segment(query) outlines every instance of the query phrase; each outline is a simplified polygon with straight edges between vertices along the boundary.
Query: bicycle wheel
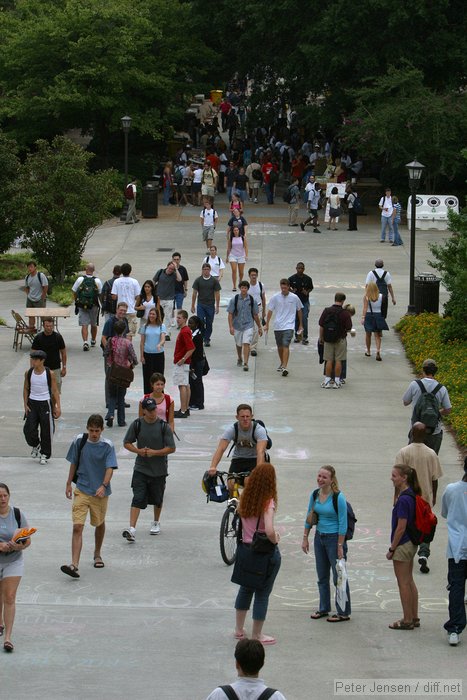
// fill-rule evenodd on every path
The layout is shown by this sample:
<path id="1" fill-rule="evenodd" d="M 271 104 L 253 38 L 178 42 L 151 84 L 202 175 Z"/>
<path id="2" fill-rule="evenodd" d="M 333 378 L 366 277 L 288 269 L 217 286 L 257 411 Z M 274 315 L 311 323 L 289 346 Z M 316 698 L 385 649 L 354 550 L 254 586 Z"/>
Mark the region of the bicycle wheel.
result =
<path id="1" fill-rule="evenodd" d="M 229 566 L 233 564 L 235 560 L 237 547 L 237 532 L 238 516 L 234 506 L 229 506 L 225 511 L 222 517 L 220 528 L 220 550 L 223 561 Z"/>

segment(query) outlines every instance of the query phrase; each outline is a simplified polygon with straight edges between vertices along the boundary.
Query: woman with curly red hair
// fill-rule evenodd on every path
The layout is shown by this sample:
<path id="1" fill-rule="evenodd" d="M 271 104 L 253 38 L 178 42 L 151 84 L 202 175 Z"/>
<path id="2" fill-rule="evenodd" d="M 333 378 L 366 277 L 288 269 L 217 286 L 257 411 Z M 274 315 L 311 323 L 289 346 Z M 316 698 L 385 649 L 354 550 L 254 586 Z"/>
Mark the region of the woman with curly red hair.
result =
<path id="1" fill-rule="evenodd" d="M 269 596 L 281 564 L 281 556 L 277 545 L 280 538 L 279 533 L 274 528 L 274 515 L 277 504 L 276 474 L 273 465 L 269 463 L 263 463 L 256 466 L 247 480 L 242 494 L 238 511 L 241 518 L 242 532 L 242 542 L 239 547 L 250 547 L 254 536 L 255 532 L 264 533 L 272 544 L 272 551 L 270 556 L 268 574 L 265 586 L 258 590 L 241 585 L 235 602 L 236 616 L 235 638 L 241 639 L 246 637 L 244 623 L 254 595 L 253 612 L 253 622 L 251 638 L 259 640 L 264 645 L 276 644 L 276 638 L 262 634 L 262 630 L 267 612 Z"/>

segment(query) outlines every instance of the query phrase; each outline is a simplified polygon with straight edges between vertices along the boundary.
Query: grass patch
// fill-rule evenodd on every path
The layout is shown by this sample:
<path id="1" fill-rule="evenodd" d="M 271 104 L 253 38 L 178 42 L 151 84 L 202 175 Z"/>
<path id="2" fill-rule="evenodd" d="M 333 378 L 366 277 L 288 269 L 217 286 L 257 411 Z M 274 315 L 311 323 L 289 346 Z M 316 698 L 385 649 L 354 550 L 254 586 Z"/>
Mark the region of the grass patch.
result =
<path id="1" fill-rule="evenodd" d="M 31 259 L 31 253 L 27 252 L 20 252 L 22 253 L 6 254 L 0 254 L 0 280 L 5 281 L 24 279 L 28 273 L 26 265 Z"/>
<path id="2" fill-rule="evenodd" d="M 53 283 L 52 287 L 49 291 L 48 295 L 48 299 L 62 306 L 66 307 L 74 303 L 74 299 L 73 294 L 71 288 L 77 278 L 75 277 L 71 278 L 67 278 L 63 283 Z"/>
<path id="3" fill-rule="evenodd" d="M 0 326 L 7 326 L 7 325 L 6 321 L 2 318 L 0 316 Z"/>
<path id="4" fill-rule="evenodd" d="M 442 418 L 444 423 L 450 424 L 461 447 L 466 448 L 467 441 L 467 342 L 458 340 L 454 341 L 442 342 L 441 333 L 446 320 L 436 314 L 424 313 L 417 316 L 407 316 L 401 319 L 394 329 L 399 332 L 407 356 L 413 365 L 416 372 L 421 374 L 423 361 L 429 357 L 435 360 L 439 368 L 435 378 L 447 387 L 452 405 L 451 415 Z"/>

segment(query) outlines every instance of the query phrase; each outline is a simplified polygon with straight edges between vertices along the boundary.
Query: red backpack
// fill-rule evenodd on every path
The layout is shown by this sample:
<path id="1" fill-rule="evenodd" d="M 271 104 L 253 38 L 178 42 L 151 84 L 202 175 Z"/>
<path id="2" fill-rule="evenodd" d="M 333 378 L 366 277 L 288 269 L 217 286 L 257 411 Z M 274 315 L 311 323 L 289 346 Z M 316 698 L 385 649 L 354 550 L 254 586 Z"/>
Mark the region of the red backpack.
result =
<path id="1" fill-rule="evenodd" d="M 132 184 L 131 183 L 126 186 L 124 194 L 126 199 L 134 199 L 134 192 Z"/>
<path id="2" fill-rule="evenodd" d="M 429 503 L 420 496 L 415 494 L 415 515 L 413 523 L 407 523 L 407 532 L 413 544 L 429 543 L 433 540 L 437 525 L 437 517 L 433 512 Z"/>
<path id="3" fill-rule="evenodd" d="M 166 422 L 169 422 L 169 412 L 171 403 L 171 399 L 170 395 L 164 393 L 165 402 L 166 406 L 166 419 L 165 417 Z M 152 398 L 152 397 L 151 393 L 144 395 L 142 400 L 143 400 L 147 398 Z"/>

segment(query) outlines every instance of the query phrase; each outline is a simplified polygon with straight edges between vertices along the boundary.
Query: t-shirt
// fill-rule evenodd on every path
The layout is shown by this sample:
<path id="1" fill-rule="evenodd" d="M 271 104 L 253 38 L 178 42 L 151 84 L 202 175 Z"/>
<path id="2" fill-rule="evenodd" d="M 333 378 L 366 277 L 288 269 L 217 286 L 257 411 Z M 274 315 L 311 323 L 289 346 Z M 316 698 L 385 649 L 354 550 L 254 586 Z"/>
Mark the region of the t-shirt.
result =
<path id="1" fill-rule="evenodd" d="M 48 335 L 42 331 L 35 336 L 33 340 L 32 347 L 33 350 L 41 350 L 47 353 L 47 357 L 44 364 L 51 370 L 60 369 L 61 365 L 61 359 L 60 350 L 65 349 L 65 343 L 60 333 L 55 331 Z"/>
<path id="2" fill-rule="evenodd" d="M 274 325 L 274 330 L 280 331 L 294 329 L 295 325 L 296 312 L 302 309 L 303 305 L 297 295 L 291 292 L 286 295 L 282 294 L 282 292 L 278 292 L 271 297 L 268 306 L 268 310 L 275 312 Z"/>
<path id="3" fill-rule="evenodd" d="M 77 293 L 79 288 L 83 281 L 85 277 L 89 277 L 90 278 L 94 277 L 94 281 L 97 288 L 97 292 L 100 296 L 100 294 L 102 290 L 102 283 L 100 279 L 92 275 L 87 275 L 83 276 L 79 276 L 75 282 L 72 287 L 72 292 Z"/>
<path id="4" fill-rule="evenodd" d="M 380 279 L 383 275 L 386 272 L 386 274 L 384 278 L 384 282 L 388 285 L 392 283 L 392 278 L 389 272 L 386 271 L 383 268 L 375 268 L 376 276 L 374 274 L 372 269 L 367 275 L 365 284 L 367 285 L 371 282 L 377 282 L 377 278 Z"/>
<path id="5" fill-rule="evenodd" d="M 187 351 L 194 349 L 194 345 L 192 337 L 192 333 L 189 327 L 185 324 L 180 330 L 177 336 L 174 352 L 174 364 L 176 364 L 183 358 Z M 189 365 L 191 362 L 191 356 L 183 363 Z"/>
<path id="6" fill-rule="evenodd" d="M 383 208 L 380 214 L 384 217 L 390 218 L 392 216 L 393 212 L 393 206 L 392 197 L 382 197 L 379 202 L 379 206 Z"/>
<path id="7" fill-rule="evenodd" d="M 79 490 L 88 495 L 95 495 L 98 488 L 102 485 L 105 476 L 106 468 L 118 469 L 115 450 L 112 442 L 101 435 L 98 442 L 92 442 L 89 438 L 86 442 L 81 452 L 79 461 L 78 476 L 76 485 Z M 76 464 L 78 459 L 78 448 L 83 434 L 81 433 L 74 439 L 69 448 L 66 459 L 71 464 Z M 110 496 L 111 491 L 110 483 L 106 488 L 106 496 Z"/>
<path id="8" fill-rule="evenodd" d="M 202 275 L 194 280 L 192 287 L 198 294 L 198 303 L 205 306 L 214 306 L 215 302 L 215 292 L 220 291 L 221 287 L 217 278 L 211 276 L 205 279 Z"/>
<path id="9" fill-rule="evenodd" d="M 153 423 L 148 423 L 143 417 L 132 422 L 128 429 L 123 441 L 124 443 L 136 443 L 137 448 L 147 447 L 151 449 L 162 449 L 165 447 L 175 448 L 175 445 L 172 431 L 169 425 L 164 423 L 158 419 Z M 136 455 L 134 470 L 152 477 L 164 476 L 168 474 L 168 464 L 167 455 L 163 456 L 144 457 Z M 135 422 L 140 420 L 140 431 L 136 440 Z"/>
<path id="10" fill-rule="evenodd" d="M 244 300 L 240 294 L 233 297 L 230 301 L 226 312 L 233 315 L 232 324 L 235 330 L 240 331 L 244 331 L 253 327 L 255 322 L 253 316 L 254 315 L 258 314 L 258 306 L 252 297 L 248 293 Z M 237 300 L 236 314 L 235 311 L 235 302 Z"/>
<path id="11" fill-rule="evenodd" d="M 347 507 L 346 500 L 342 492 L 339 492 L 337 502 L 338 513 L 334 510 L 333 497 L 331 492 L 323 503 L 319 499 L 319 493 L 314 501 L 312 491 L 310 498 L 307 513 L 309 513 L 314 506 L 314 511 L 318 517 L 317 531 L 324 534 L 332 534 L 337 533 L 340 535 L 345 535 L 348 526 L 347 519 Z"/>
<path id="12" fill-rule="evenodd" d="M 102 336 L 108 339 L 115 335 L 114 327 L 117 320 L 118 320 L 116 316 L 111 316 L 105 323 L 102 332 Z M 122 320 L 123 320 L 126 325 L 126 328 L 123 334 L 122 334 L 125 338 L 129 330 L 128 322 L 125 316 Z"/>
<path id="13" fill-rule="evenodd" d="M 417 477 L 421 490 L 423 498 L 433 506 L 433 482 L 439 479 L 443 475 L 439 459 L 435 451 L 422 443 L 413 443 L 402 448 L 395 457 L 394 465 L 402 464 L 414 468 L 417 473 Z"/>
<path id="14" fill-rule="evenodd" d="M 164 270 L 160 270 L 155 274 L 153 279 L 157 286 L 156 285 L 157 294 L 161 300 L 173 300 L 175 295 L 176 277 L 175 271 L 171 274 L 167 274 Z"/>
<path id="15" fill-rule="evenodd" d="M 458 481 L 447 486 L 442 498 L 442 517 L 447 518 L 448 538 L 448 543 L 446 555 L 448 559 L 453 558 L 457 564 L 461 560 L 467 560 L 467 531 L 466 527 L 467 519 L 467 483 L 464 481 Z"/>
<path id="16" fill-rule="evenodd" d="M 216 221 L 218 217 L 217 213 L 214 209 L 205 207 L 200 214 L 200 218 L 202 222 L 203 226 L 214 226 Z"/>
<path id="17" fill-rule="evenodd" d="M 150 354 L 159 354 L 164 352 L 164 347 L 159 348 L 157 347 L 161 340 L 161 333 L 167 333 L 166 325 L 162 324 L 161 326 L 149 325 L 142 326 L 139 330 L 139 334 L 144 337 L 144 352 Z"/>
<path id="18" fill-rule="evenodd" d="M 267 687 L 262 678 L 240 677 L 236 681 L 230 684 L 238 696 L 240 700 L 256 700 Z M 226 696 L 223 690 L 218 687 L 212 691 L 206 700 L 226 700 Z M 271 700 L 286 700 L 285 696 L 280 691 L 276 691 L 271 697 Z"/>
<path id="19" fill-rule="evenodd" d="M 250 544 L 252 542 L 255 531 L 258 530 L 258 532 L 265 532 L 264 512 L 269 510 L 270 508 L 275 509 L 275 504 L 272 498 L 264 510 L 263 514 L 260 517 L 258 523 L 258 517 L 253 516 L 244 518 L 244 517 L 241 518 L 242 522 L 242 541 L 247 544 Z"/>
<path id="20" fill-rule="evenodd" d="M 335 304 L 330 307 L 324 309 L 319 320 L 319 326 L 323 327 L 327 317 L 330 313 L 338 312 L 338 319 L 340 324 L 341 330 L 341 338 L 345 338 L 347 334 L 347 331 L 350 331 L 352 327 L 352 319 L 348 311 L 342 308 L 342 306 L 338 304 Z"/>
<path id="21" fill-rule="evenodd" d="M 117 303 L 122 302 L 126 302 L 128 305 L 128 314 L 135 314 L 135 309 L 134 307 L 136 298 L 140 293 L 140 286 L 137 280 L 128 276 L 122 277 L 116 279 L 112 287 L 112 295 L 117 295 Z"/>
<path id="22" fill-rule="evenodd" d="M 175 293 L 184 293 L 184 282 L 188 282 L 189 278 L 187 270 L 183 265 L 179 265 L 178 267 L 178 271 L 181 277 L 182 278 L 180 282 L 176 280 L 175 285 Z"/>
<path id="23" fill-rule="evenodd" d="M 238 438 L 236 443 L 232 452 L 232 458 L 242 458 L 244 459 L 256 457 L 256 448 L 257 442 L 263 441 L 267 441 L 267 434 L 265 428 L 258 423 L 254 431 L 254 441 L 253 438 L 253 431 L 254 425 L 253 421 L 250 427 L 247 431 L 242 430 L 240 424 L 238 424 Z M 224 432 L 222 436 L 223 440 L 233 441 L 235 437 L 235 430 L 234 425 L 230 425 Z"/>
<path id="24" fill-rule="evenodd" d="M 247 225 L 248 225 L 246 220 L 242 215 L 238 218 L 232 216 L 229 220 L 227 225 L 229 229 L 235 227 L 233 226 L 237 226 L 240 230 L 242 233 L 242 229 Z"/>
<path id="25" fill-rule="evenodd" d="M 309 301 L 309 294 L 304 294 L 303 292 L 304 290 L 310 292 L 313 290 L 313 285 L 311 277 L 305 274 L 301 275 L 295 274 L 288 278 L 289 282 L 295 293 L 303 304 Z"/>
<path id="26" fill-rule="evenodd" d="M 236 188 L 242 190 L 246 190 L 248 182 L 248 177 L 244 174 L 238 174 L 236 177 L 235 182 Z"/>
<path id="27" fill-rule="evenodd" d="M 211 276 L 218 278 L 220 273 L 220 270 L 225 269 L 225 264 L 220 256 L 217 255 L 213 258 L 209 255 L 204 258 L 203 262 L 210 264 L 211 268 Z"/>
<path id="28" fill-rule="evenodd" d="M 259 307 L 263 306 L 262 305 L 262 294 L 265 294 L 266 290 L 264 284 L 258 281 L 255 285 L 250 284 L 249 293 L 255 300 Z"/>
<path id="29" fill-rule="evenodd" d="M 0 542 L 4 543 L 11 541 L 15 531 L 18 529 L 18 524 L 14 512 L 13 506 L 10 506 L 9 513 L 4 517 L 0 515 Z M 8 553 L 4 552 L 0 552 L 0 564 L 11 563 L 23 558 L 23 551 L 13 551 Z M 28 527 L 28 523 L 24 514 L 21 510 L 20 521 L 22 529 Z"/>
<path id="30" fill-rule="evenodd" d="M 38 272 L 33 275 L 29 273 L 25 279 L 25 286 L 29 287 L 27 298 L 34 302 L 41 300 L 42 297 L 43 287 L 48 287 L 48 280 L 46 276 L 42 272 Z"/>
<path id="31" fill-rule="evenodd" d="M 399 497 L 393 508 L 392 512 L 391 535 L 391 542 L 392 542 L 397 525 L 398 519 L 406 519 L 408 524 L 414 522 L 415 516 L 415 493 L 409 488 L 399 495 Z M 404 544 L 410 540 L 409 534 L 405 531 L 398 544 L 398 546 Z"/>
<path id="32" fill-rule="evenodd" d="M 203 173 L 203 169 L 201 168 L 196 168 L 193 172 L 193 183 L 197 184 L 201 184 L 201 181 Z"/>
<path id="33" fill-rule="evenodd" d="M 421 392 L 417 381 L 412 381 L 409 386 L 403 397 L 403 403 L 407 404 L 411 403 L 415 407 Z M 445 386 L 442 386 L 435 395 L 441 408 L 451 409 L 451 404 L 448 392 Z M 437 379 L 424 377 L 421 380 L 428 392 L 432 392 L 438 383 Z M 441 418 L 433 432 L 433 434 L 439 434 L 442 430 L 443 426 Z M 410 422 L 411 426 L 413 422 L 413 414 Z"/>

